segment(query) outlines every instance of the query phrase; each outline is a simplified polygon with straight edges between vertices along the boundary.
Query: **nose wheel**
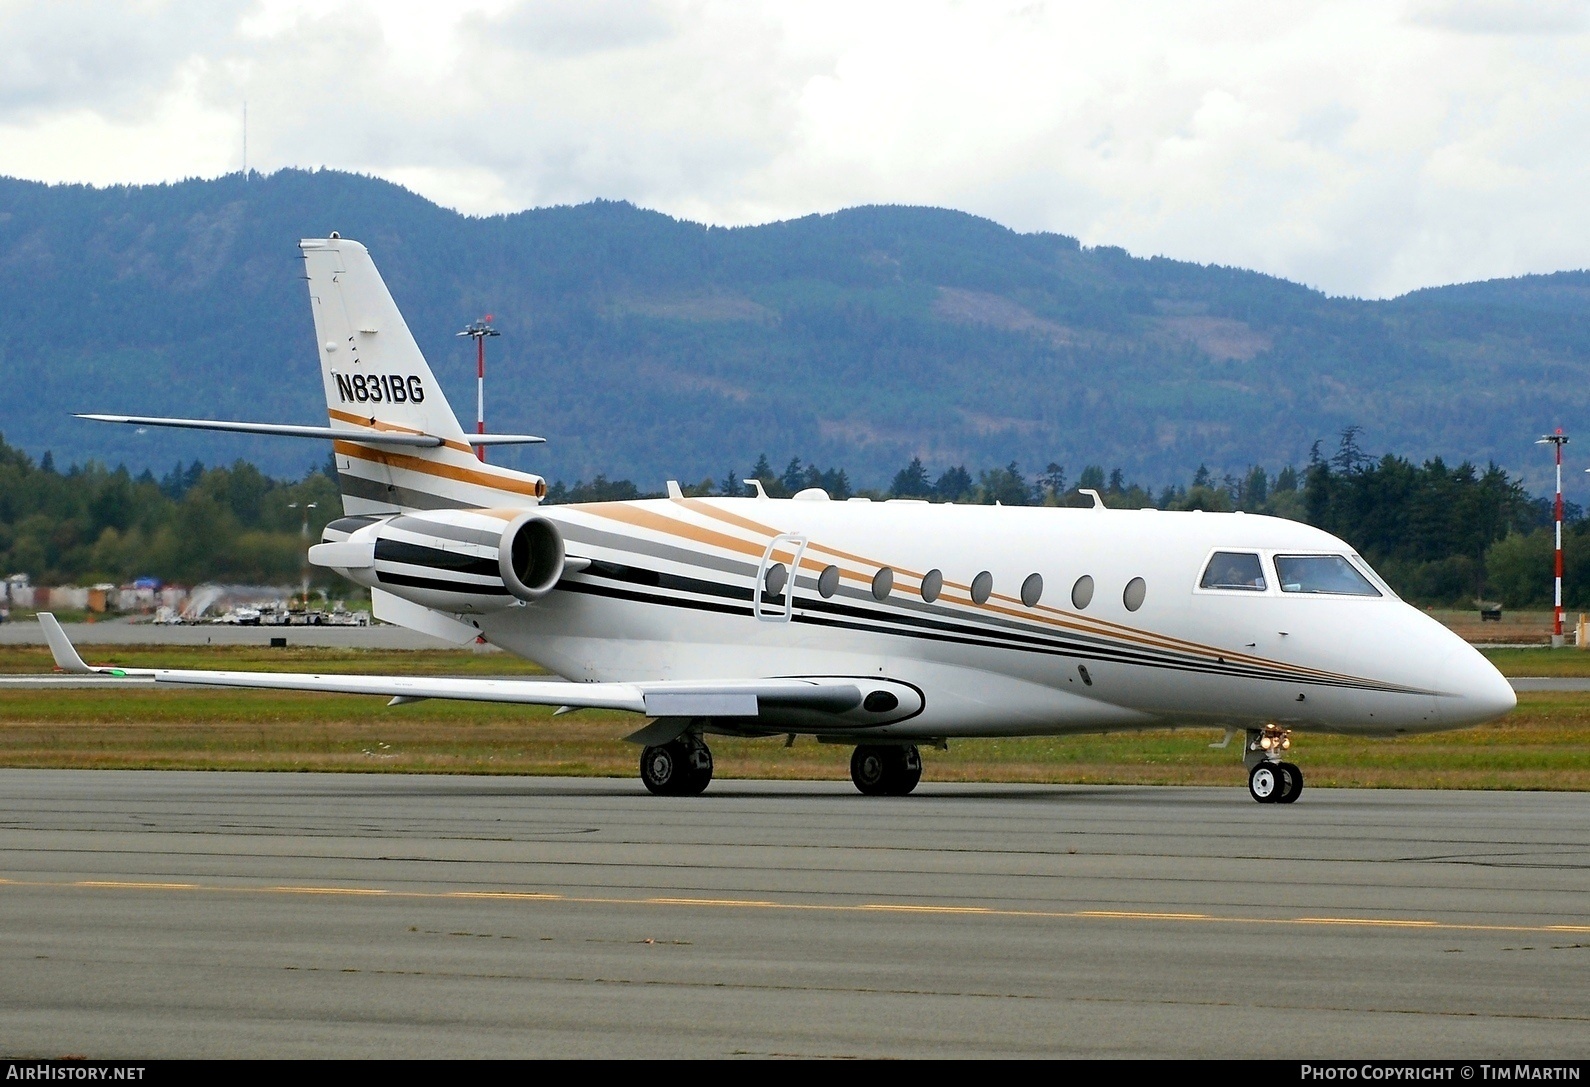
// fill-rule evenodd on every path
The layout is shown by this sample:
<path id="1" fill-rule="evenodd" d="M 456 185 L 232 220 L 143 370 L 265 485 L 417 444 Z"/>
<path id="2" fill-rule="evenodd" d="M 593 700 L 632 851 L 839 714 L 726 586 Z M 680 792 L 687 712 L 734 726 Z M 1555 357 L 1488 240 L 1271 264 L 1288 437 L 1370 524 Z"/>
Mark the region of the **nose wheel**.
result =
<path id="1" fill-rule="evenodd" d="M 713 762 L 710 750 L 699 737 L 687 734 L 668 743 L 644 748 L 640 761 L 640 776 L 647 789 L 655 795 L 682 796 L 700 795 L 712 779 Z"/>
<path id="2" fill-rule="evenodd" d="M 1304 775 L 1298 765 L 1282 760 L 1281 755 L 1291 747 L 1290 730 L 1272 725 L 1263 729 L 1249 730 L 1244 752 L 1244 761 L 1249 767 L 1249 794 L 1258 803 L 1294 803 L 1303 790 Z"/>
<path id="3" fill-rule="evenodd" d="M 1303 776 L 1299 767 L 1292 763 L 1264 761 L 1254 766 L 1249 773 L 1249 793 L 1255 801 L 1262 803 L 1294 803 L 1303 789 Z"/>

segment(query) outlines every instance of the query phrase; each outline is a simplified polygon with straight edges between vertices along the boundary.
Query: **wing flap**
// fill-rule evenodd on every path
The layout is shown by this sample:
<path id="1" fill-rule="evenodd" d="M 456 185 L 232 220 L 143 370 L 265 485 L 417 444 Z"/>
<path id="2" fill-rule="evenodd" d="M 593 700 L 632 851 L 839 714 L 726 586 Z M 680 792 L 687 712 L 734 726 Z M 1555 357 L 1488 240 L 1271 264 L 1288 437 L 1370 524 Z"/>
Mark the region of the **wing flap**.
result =
<path id="1" fill-rule="evenodd" d="M 644 692 L 645 714 L 654 717 L 689 717 L 712 716 L 753 717 L 758 714 L 758 698 L 754 692 L 727 691 L 681 691 L 656 690 Z"/>

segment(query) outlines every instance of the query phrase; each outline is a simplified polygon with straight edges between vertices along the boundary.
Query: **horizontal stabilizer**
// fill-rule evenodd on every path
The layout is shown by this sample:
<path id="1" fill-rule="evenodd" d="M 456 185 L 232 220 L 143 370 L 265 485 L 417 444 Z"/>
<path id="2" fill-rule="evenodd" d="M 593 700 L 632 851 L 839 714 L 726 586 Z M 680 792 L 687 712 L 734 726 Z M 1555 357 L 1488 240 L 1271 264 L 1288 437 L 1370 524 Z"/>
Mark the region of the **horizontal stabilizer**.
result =
<path id="1" fill-rule="evenodd" d="M 396 432 L 383 432 L 316 426 L 209 420 L 79 413 L 76 417 L 90 420 L 129 424 L 267 435 L 351 440 L 375 444 L 424 447 L 436 447 L 444 444 L 442 438 L 432 435 Z"/>
<path id="2" fill-rule="evenodd" d="M 465 441 L 472 446 L 490 446 L 524 444 L 538 444 L 545 443 L 546 439 L 540 436 L 517 434 L 466 434 Z"/>
<path id="3" fill-rule="evenodd" d="M 251 434 L 355 441 L 367 444 L 435 448 L 445 444 L 445 439 L 436 435 L 405 432 L 303 425 L 82 413 L 78 413 L 76 417 L 94 421 Z M 478 446 L 545 443 L 545 438 L 531 435 L 477 435 L 465 436 L 467 444 Z"/>

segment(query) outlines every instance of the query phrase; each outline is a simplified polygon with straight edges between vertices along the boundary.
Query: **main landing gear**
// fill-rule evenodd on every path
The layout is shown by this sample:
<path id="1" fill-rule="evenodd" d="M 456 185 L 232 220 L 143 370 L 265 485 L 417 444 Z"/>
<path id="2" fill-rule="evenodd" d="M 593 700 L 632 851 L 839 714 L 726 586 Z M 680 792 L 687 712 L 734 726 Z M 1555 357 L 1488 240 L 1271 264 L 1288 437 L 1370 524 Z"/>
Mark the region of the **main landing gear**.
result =
<path id="1" fill-rule="evenodd" d="M 853 782 L 859 791 L 867 795 L 886 796 L 903 796 L 912 792 L 921 779 L 922 761 L 917 747 L 910 745 L 858 745 L 851 759 L 851 774 Z"/>
<path id="2" fill-rule="evenodd" d="M 687 733 L 667 743 L 644 748 L 640 761 L 640 775 L 647 789 L 655 795 L 692 796 L 701 794 L 712 780 L 713 762 L 710 750 L 699 736 Z"/>
<path id="3" fill-rule="evenodd" d="M 656 796 L 692 796 L 701 794 L 710 782 L 713 774 L 713 759 L 709 748 L 699 735 L 687 732 L 666 743 L 645 747 L 640 757 L 640 776 L 647 789 Z M 922 761 L 917 747 L 913 745 L 882 744 L 857 746 L 851 760 L 851 779 L 862 794 L 881 796 L 903 796 L 913 792 L 922 775 Z"/>
<path id="4" fill-rule="evenodd" d="M 1299 767 L 1290 762 L 1282 761 L 1282 754 L 1291 747 L 1290 731 L 1275 725 L 1268 725 L 1261 729 L 1247 730 L 1247 741 L 1244 751 L 1244 762 L 1249 768 L 1249 791 L 1254 800 L 1261 803 L 1293 803 L 1303 790 L 1303 774 Z"/>

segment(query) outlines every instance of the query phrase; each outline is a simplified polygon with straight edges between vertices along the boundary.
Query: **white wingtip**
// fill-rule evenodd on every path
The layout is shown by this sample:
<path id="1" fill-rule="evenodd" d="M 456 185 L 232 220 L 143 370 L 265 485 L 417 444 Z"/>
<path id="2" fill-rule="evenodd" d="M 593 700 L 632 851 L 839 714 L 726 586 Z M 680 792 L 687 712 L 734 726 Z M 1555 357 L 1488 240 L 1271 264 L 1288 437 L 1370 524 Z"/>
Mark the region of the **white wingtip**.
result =
<path id="1" fill-rule="evenodd" d="M 85 663 L 72 644 L 58 621 L 52 613 L 40 612 L 37 616 L 49 645 L 57 667 L 63 671 L 75 673 L 91 673 L 95 671 Z"/>

